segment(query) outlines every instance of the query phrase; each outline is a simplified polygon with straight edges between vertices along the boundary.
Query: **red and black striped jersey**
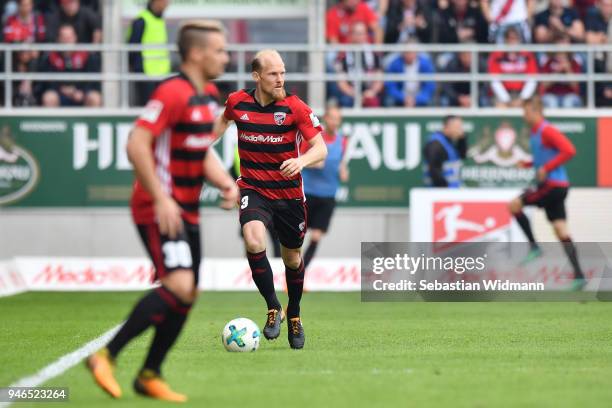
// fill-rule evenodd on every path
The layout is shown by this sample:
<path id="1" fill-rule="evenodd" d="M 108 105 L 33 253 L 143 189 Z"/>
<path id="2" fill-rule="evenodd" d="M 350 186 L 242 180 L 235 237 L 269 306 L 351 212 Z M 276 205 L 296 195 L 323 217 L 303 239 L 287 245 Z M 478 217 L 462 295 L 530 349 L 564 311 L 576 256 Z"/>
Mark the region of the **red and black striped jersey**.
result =
<path id="1" fill-rule="evenodd" d="M 225 118 L 235 122 L 238 130 L 238 148 L 240 160 L 240 177 L 237 182 L 240 189 L 252 189 L 271 199 L 293 199 L 304 198 L 301 175 L 299 174 L 291 178 L 284 177 L 280 171 L 280 166 L 285 160 L 298 157 L 301 138 L 310 140 L 322 131 L 319 121 L 312 111 L 301 99 L 294 95 L 289 95 L 281 101 L 276 101 L 264 106 L 260 105 L 254 97 L 255 89 L 237 91 L 231 94 L 226 101 Z"/>
<path id="2" fill-rule="evenodd" d="M 196 225 L 199 221 L 199 212 L 200 196 L 204 178 L 203 160 L 209 147 L 215 140 L 212 130 L 214 119 L 218 110 L 217 90 L 214 84 L 208 84 L 203 93 L 198 92 L 187 76 L 182 74 L 168 79 L 160 84 L 153 94 L 140 117 L 136 120 L 135 125 L 150 130 L 155 137 L 153 147 L 157 175 L 164 189 L 181 207 L 183 220 Z M 137 225 L 155 222 L 155 215 L 151 196 L 136 179 L 134 185 L 131 203 L 132 214 Z"/>

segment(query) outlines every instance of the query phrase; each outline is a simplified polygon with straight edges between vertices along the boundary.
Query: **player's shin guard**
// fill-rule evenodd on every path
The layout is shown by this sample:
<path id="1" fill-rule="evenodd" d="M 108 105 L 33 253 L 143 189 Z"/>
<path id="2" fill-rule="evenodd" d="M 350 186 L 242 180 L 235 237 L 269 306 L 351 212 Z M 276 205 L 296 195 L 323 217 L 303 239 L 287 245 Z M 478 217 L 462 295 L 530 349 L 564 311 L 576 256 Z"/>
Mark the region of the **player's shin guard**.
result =
<path id="1" fill-rule="evenodd" d="M 169 350 L 173 345 L 181 332 L 192 305 L 182 302 L 178 299 L 174 299 L 175 301 L 171 306 L 170 310 L 166 313 L 164 320 L 156 324 L 156 331 L 146 359 L 142 370 L 150 369 L 158 375 L 161 375 L 161 366 Z"/>
<path id="2" fill-rule="evenodd" d="M 274 286 L 273 273 L 270 264 L 266 255 L 266 250 L 258 253 L 251 253 L 247 252 L 247 257 L 252 273 L 252 277 L 260 293 L 264 298 L 267 304 L 268 310 L 274 309 L 279 310 L 282 308 L 276 296 Z"/>
<path id="3" fill-rule="evenodd" d="M 574 271 L 574 279 L 584 279 L 584 275 L 581 268 L 578 260 L 577 251 L 575 246 L 571 238 L 567 237 L 560 240 L 569 260 L 573 267 Z"/>
<path id="4" fill-rule="evenodd" d="M 529 240 L 531 248 L 537 248 L 538 246 L 535 240 L 531 227 L 529 220 L 524 213 L 525 212 L 520 212 L 514 215 L 517 222 L 527 238 Z"/>
<path id="5" fill-rule="evenodd" d="M 289 301 L 287 309 L 287 316 L 289 319 L 299 317 L 300 315 L 300 303 L 303 291 L 304 277 L 305 266 L 303 260 L 297 269 L 292 269 L 286 266 L 285 272 Z"/>
<path id="6" fill-rule="evenodd" d="M 318 241 L 311 241 L 306 251 L 305 252 L 303 260 L 304 264 L 304 267 L 307 268 L 315 254 L 318 245 Z"/>
<path id="7" fill-rule="evenodd" d="M 169 304 L 163 297 L 170 293 L 166 288 L 162 286 L 147 293 L 135 306 L 127 320 L 112 340 L 108 343 L 107 347 L 112 358 L 116 357 L 124 346 L 131 340 L 139 335 L 153 323 L 164 318 L 169 308 Z"/>

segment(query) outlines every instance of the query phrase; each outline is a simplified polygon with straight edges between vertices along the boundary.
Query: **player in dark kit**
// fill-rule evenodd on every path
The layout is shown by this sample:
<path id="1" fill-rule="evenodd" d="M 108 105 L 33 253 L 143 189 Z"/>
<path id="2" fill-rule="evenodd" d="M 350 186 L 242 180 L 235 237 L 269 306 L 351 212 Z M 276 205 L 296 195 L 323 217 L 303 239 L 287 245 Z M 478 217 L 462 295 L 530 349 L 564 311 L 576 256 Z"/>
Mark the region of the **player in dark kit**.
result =
<path id="1" fill-rule="evenodd" d="M 99 386 L 113 397 L 118 398 L 123 394 L 113 375 L 115 359 L 128 342 L 138 336 L 151 326 L 155 326 L 155 334 L 143 367 L 134 382 L 135 392 L 152 398 L 178 402 L 186 401 L 187 397 L 174 391 L 161 379 L 161 365 L 181 331 L 196 297 L 200 259 L 199 207 L 200 195 L 204 178 L 222 191 L 222 208 L 229 209 L 234 207 L 238 197 L 237 187 L 210 146 L 216 140 L 213 131 L 214 116 L 218 105 L 211 93 L 214 88 L 209 81 L 221 75 L 228 60 L 223 29 L 219 22 L 195 21 L 182 25 L 179 34 L 178 46 L 182 61 L 180 74 L 165 81 L 156 89 L 141 115 L 136 121 L 127 146 L 128 156 L 134 167 L 136 176 L 131 203 L 132 216 L 155 268 L 156 279 L 162 285 L 149 292 L 138 302 L 117 334 L 105 347 L 88 358 L 87 364 Z"/>
<path id="2" fill-rule="evenodd" d="M 254 282 L 267 303 L 268 313 L 263 333 L 268 340 L 279 337 L 281 323 L 284 319 L 284 313 L 275 292 L 272 270 L 266 255 L 266 228 L 275 228 L 281 244 L 281 255 L 284 263 L 289 301 L 286 313 L 289 320 L 288 338 L 291 348 L 303 348 L 305 339 L 300 316 L 300 302 L 303 290 L 304 270 L 301 249 L 306 229 L 306 217 L 301 172 L 304 167 L 324 160 L 327 153 L 326 145 L 321 135 L 321 127 L 317 118 L 306 104 L 296 96 L 287 94 L 284 89 L 285 66 L 280 55 L 275 50 L 266 50 L 258 52 L 252 62 L 252 74 L 257 88 L 234 92 L 227 99 L 224 115 L 220 116 L 215 126 L 215 132 L 218 136 L 224 133 L 231 120 L 237 125 L 241 176 L 237 181 L 240 191 L 240 218 L 248 259 Z M 299 155 L 299 145 L 302 137 L 312 146 L 304 155 Z"/>
<path id="3" fill-rule="evenodd" d="M 533 205 L 544 208 L 548 219 L 552 224 L 556 235 L 561 242 L 574 271 L 573 289 L 581 289 L 586 283 L 585 279 L 578 260 L 576 248 L 569 235 L 566 219 L 565 199 L 570 185 L 564 163 L 570 160 L 576 153 L 575 147 L 567 137 L 544 119 L 541 100 L 538 96 L 525 101 L 523 106 L 525 122 L 531 127 L 530 141 L 533 163 L 524 163 L 528 166 L 532 165 L 536 168 L 537 188 L 527 190 L 520 196 L 510 202 L 509 207 L 516 220 L 530 242 L 531 248 L 524 263 L 541 256 L 541 251 L 534 237 L 529 220 L 522 210 L 523 206 Z"/>

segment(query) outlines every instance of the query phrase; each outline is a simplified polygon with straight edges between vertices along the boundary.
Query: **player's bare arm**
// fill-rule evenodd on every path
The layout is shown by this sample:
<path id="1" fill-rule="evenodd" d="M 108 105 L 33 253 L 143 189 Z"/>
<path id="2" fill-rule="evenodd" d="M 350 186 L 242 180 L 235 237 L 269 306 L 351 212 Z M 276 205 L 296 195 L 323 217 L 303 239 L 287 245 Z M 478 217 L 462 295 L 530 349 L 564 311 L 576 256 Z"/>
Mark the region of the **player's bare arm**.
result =
<path id="1" fill-rule="evenodd" d="M 219 205 L 222 209 L 229 210 L 234 208 L 237 204 L 239 197 L 239 190 L 233 178 L 228 174 L 215 150 L 211 148 L 208 152 L 204 160 L 204 172 L 209 182 L 220 190 L 222 199 Z"/>
<path id="2" fill-rule="evenodd" d="M 216 138 L 217 139 L 221 138 L 224 134 L 229 126 L 231 121 L 225 117 L 224 113 L 221 113 L 215 120 L 213 127 L 213 132 Z"/>
<path id="3" fill-rule="evenodd" d="M 151 196 L 153 198 L 156 216 L 159 223 L 160 232 L 173 238 L 182 230 L 181 210 L 177 203 L 164 191 L 155 171 L 155 165 L 152 148 L 154 138 L 152 133 L 148 130 L 142 127 L 135 127 L 131 134 L 127 146 L 128 157 L 134 168 L 137 179 Z"/>
<path id="4" fill-rule="evenodd" d="M 312 164 L 322 161 L 324 161 L 327 155 L 327 147 L 320 132 L 316 136 L 309 140 L 310 147 L 305 154 L 297 158 L 288 159 L 283 162 L 280 168 L 282 175 L 286 177 L 292 177 L 301 172 L 303 168 Z"/>

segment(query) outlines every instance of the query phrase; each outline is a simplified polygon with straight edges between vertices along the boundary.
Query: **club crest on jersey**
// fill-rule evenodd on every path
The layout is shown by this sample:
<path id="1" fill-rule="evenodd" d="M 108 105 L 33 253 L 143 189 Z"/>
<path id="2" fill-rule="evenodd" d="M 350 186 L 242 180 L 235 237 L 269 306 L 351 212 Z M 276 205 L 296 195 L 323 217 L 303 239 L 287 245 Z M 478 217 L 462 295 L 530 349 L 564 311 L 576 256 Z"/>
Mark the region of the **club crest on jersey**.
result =
<path id="1" fill-rule="evenodd" d="M 276 124 L 280 126 L 281 125 L 283 124 L 286 118 L 286 113 L 284 112 L 275 112 L 274 115 L 274 119 Z"/>

